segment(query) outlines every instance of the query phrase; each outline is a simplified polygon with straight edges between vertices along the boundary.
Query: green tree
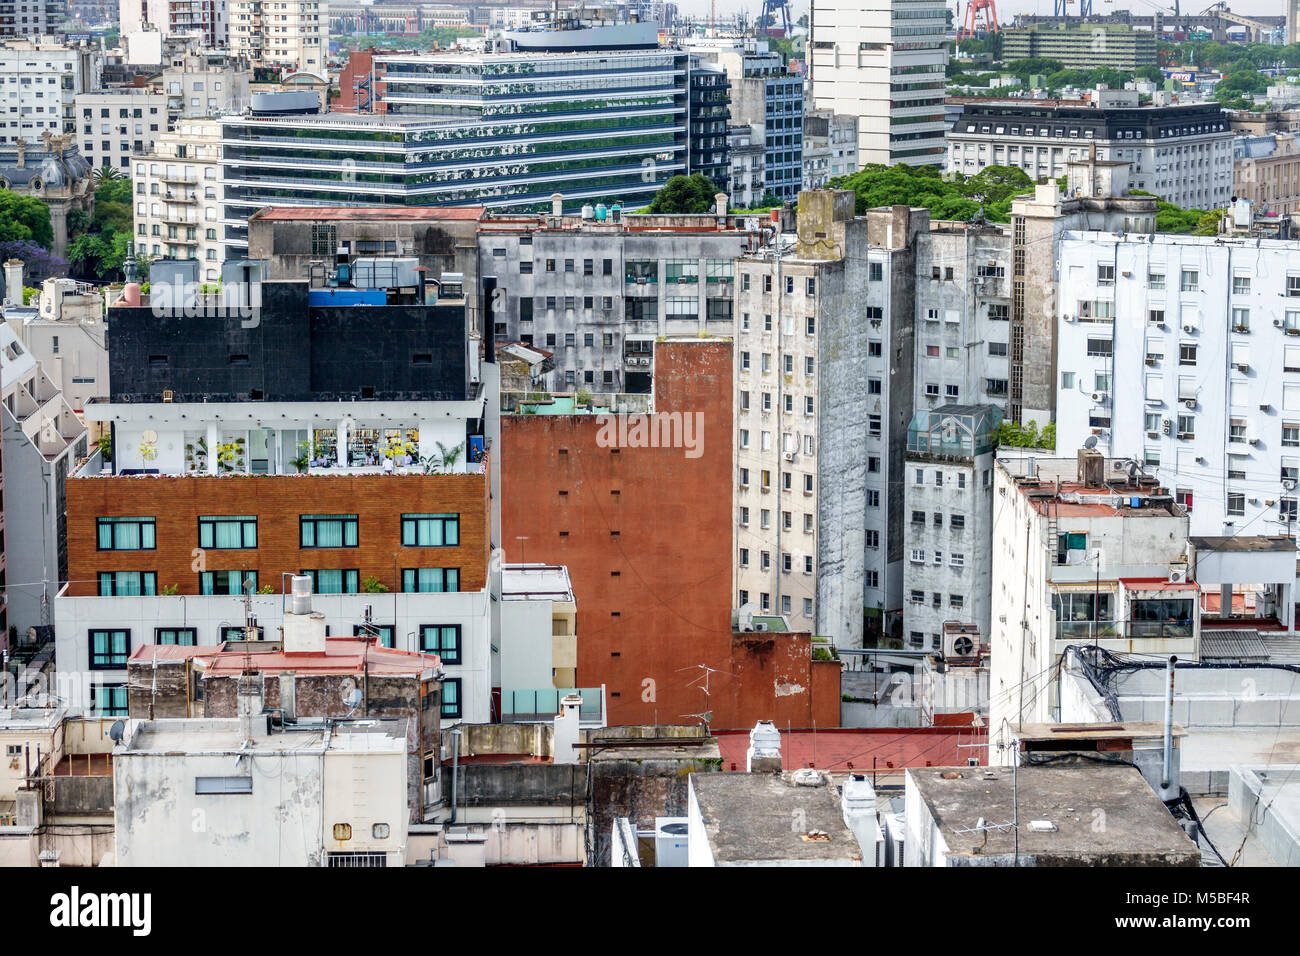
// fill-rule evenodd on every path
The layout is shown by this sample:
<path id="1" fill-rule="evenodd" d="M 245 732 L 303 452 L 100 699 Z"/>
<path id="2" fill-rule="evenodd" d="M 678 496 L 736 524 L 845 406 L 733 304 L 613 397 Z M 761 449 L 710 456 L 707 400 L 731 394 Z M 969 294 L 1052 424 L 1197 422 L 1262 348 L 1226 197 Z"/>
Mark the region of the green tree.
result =
<path id="1" fill-rule="evenodd" d="M 711 212 L 714 207 L 714 197 L 718 191 L 714 183 L 702 174 L 697 173 L 690 176 L 680 175 L 671 177 L 658 192 L 649 207 L 649 212 L 653 214 L 697 214 Z"/>
<path id="2" fill-rule="evenodd" d="M 19 195 L 9 190 L 0 189 L 0 241 L 32 240 L 48 250 L 53 245 L 53 233 L 48 205 L 35 197 Z"/>

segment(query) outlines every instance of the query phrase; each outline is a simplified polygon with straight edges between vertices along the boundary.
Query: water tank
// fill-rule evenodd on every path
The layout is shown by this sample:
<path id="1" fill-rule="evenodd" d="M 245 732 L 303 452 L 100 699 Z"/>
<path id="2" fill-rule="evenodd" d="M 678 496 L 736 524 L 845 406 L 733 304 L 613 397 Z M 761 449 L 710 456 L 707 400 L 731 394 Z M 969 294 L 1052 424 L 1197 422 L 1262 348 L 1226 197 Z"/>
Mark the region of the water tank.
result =
<path id="1" fill-rule="evenodd" d="M 655 822 L 655 845 L 656 849 L 655 864 L 656 868 L 669 867 L 688 867 L 688 822 L 686 817 L 656 817 Z"/>
<path id="2" fill-rule="evenodd" d="M 293 614 L 306 615 L 311 613 L 311 595 L 312 585 L 311 578 L 306 575 L 292 575 L 291 580 L 291 594 L 290 609 Z"/>
<path id="3" fill-rule="evenodd" d="M 594 218 L 594 206 L 587 204 L 581 208 L 581 217 L 585 220 L 590 220 Z"/>
<path id="4" fill-rule="evenodd" d="M 597 221 L 605 221 L 608 216 L 608 208 L 603 204 L 597 204 L 595 208 L 595 216 Z"/>

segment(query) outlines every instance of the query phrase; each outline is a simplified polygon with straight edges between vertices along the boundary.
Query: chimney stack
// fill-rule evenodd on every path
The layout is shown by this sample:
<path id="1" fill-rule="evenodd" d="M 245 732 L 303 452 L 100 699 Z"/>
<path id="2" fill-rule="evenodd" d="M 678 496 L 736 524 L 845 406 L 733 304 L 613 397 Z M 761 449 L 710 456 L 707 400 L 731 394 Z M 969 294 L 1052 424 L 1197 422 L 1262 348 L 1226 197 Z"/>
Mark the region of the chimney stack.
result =
<path id="1" fill-rule="evenodd" d="M 20 259 L 12 258 L 4 262 L 5 294 L 3 305 L 23 306 L 23 279 L 24 263 Z"/>
<path id="2" fill-rule="evenodd" d="M 752 730 L 750 736 L 751 743 L 746 756 L 746 773 L 780 773 L 782 768 L 780 733 L 772 721 L 759 721 Z"/>
<path id="3" fill-rule="evenodd" d="M 554 718 L 554 727 L 553 762 L 557 764 L 577 764 L 577 749 L 575 745 L 580 741 L 580 712 L 582 697 L 577 693 L 567 695 L 560 700 L 561 713 Z"/>

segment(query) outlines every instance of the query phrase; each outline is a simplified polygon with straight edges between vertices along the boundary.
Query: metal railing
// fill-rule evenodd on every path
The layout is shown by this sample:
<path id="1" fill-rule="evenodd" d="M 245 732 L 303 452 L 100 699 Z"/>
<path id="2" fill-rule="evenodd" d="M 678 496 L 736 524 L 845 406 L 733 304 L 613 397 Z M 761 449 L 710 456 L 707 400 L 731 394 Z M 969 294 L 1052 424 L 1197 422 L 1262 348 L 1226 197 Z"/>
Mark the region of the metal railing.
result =
<path id="1" fill-rule="evenodd" d="M 526 722 L 551 720 L 560 713 L 560 700 L 571 694 L 579 694 L 583 700 L 578 712 L 580 721 L 600 721 L 603 716 L 603 701 L 602 688 L 549 688 L 503 691 L 501 702 L 503 722 Z"/>

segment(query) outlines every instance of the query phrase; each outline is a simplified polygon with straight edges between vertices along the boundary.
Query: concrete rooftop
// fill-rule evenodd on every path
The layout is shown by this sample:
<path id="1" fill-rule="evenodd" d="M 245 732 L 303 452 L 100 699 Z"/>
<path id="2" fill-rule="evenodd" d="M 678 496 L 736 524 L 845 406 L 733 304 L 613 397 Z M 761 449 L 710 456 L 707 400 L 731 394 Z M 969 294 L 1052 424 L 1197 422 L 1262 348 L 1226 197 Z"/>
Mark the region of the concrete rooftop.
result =
<path id="1" fill-rule="evenodd" d="M 811 865 L 860 861 L 863 853 L 855 837 L 845 824 L 839 796 L 823 775 L 820 786 L 801 786 L 794 783 L 791 775 L 724 773 L 720 774 L 692 774 L 691 781 L 715 862 L 724 865 L 805 862 Z M 825 834 L 829 839 L 807 839 L 815 830 Z"/>

